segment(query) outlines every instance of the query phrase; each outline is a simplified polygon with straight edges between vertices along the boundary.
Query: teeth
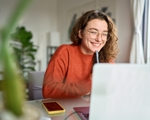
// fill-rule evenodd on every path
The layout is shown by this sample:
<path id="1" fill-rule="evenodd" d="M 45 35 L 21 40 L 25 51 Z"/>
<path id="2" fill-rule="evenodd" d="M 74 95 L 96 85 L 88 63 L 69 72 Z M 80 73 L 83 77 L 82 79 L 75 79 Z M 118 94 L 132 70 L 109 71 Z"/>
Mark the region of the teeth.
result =
<path id="1" fill-rule="evenodd" d="M 100 44 L 93 44 L 93 45 L 98 47 Z"/>

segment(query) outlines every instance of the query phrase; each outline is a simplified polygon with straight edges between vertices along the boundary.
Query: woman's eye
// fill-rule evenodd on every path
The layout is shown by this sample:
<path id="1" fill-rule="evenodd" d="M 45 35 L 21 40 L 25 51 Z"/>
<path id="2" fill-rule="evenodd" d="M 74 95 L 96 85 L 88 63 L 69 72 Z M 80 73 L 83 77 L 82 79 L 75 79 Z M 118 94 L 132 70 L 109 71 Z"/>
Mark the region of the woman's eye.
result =
<path id="1" fill-rule="evenodd" d="M 108 34 L 101 34 L 104 36 L 108 36 Z"/>
<path id="2" fill-rule="evenodd" d="M 97 32 L 91 31 L 92 34 L 97 34 Z"/>

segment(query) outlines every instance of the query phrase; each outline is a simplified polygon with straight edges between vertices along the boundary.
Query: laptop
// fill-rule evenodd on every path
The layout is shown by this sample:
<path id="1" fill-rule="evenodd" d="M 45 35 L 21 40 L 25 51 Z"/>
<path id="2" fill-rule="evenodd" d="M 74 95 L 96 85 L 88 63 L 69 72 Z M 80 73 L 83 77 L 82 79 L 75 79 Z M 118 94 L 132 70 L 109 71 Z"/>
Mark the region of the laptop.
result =
<path id="1" fill-rule="evenodd" d="M 150 120 L 150 65 L 144 64 L 95 64 L 93 68 L 92 84 L 92 88 L 90 102 L 90 108 L 89 106 L 85 107 L 80 106 L 72 109 L 76 110 L 74 111 L 79 111 L 83 114 L 78 114 L 81 119 L 84 120 Z M 83 118 L 84 114 L 89 117 L 86 117 Z"/>

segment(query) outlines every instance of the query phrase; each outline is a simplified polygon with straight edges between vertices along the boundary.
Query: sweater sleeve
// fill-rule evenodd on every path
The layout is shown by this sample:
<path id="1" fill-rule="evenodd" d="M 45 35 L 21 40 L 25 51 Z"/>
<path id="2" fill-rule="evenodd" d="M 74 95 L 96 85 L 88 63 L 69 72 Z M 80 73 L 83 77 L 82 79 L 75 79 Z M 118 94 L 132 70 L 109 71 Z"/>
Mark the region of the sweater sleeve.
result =
<path id="1" fill-rule="evenodd" d="M 70 98 L 79 97 L 86 94 L 91 91 L 91 78 L 89 74 L 89 76 L 86 80 L 78 81 L 79 82 L 73 81 L 75 82 L 66 81 L 66 79 L 65 78 L 68 67 L 68 63 L 67 59 L 66 54 L 60 55 L 56 54 L 58 55 L 54 55 L 54 56 L 50 62 L 47 69 L 44 77 L 43 88 L 43 97 L 46 98 Z"/>

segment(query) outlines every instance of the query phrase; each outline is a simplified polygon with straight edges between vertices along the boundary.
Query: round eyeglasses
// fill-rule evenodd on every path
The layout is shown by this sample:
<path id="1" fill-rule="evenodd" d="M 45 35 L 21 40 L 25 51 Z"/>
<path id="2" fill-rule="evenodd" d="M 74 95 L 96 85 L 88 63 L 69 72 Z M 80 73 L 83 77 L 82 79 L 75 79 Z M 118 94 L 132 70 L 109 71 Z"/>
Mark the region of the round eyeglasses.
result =
<path id="1" fill-rule="evenodd" d="M 95 39 L 100 35 L 101 35 L 101 39 L 105 41 L 108 41 L 109 39 L 109 33 L 107 32 L 102 32 L 100 33 L 99 31 L 95 30 L 87 30 L 87 31 L 89 34 L 90 38 Z"/>

